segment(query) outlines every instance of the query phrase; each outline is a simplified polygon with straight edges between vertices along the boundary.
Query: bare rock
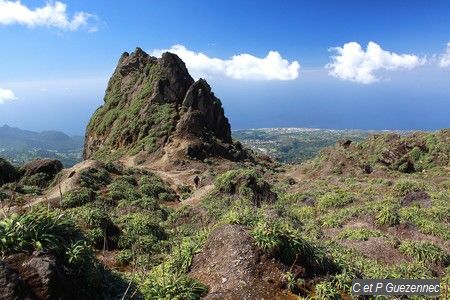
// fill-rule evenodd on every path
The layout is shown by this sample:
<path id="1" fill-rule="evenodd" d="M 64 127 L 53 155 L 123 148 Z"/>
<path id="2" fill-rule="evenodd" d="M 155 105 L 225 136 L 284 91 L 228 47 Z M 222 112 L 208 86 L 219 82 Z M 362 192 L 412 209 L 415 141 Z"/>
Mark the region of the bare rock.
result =
<path id="1" fill-rule="evenodd" d="M 24 174 L 24 176 L 29 176 L 34 175 L 38 173 L 43 173 L 47 175 L 49 177 L 53 177 L 57 174 L 63 169 L 63 165 L 62 164 L 59 160 L 53 159 L 38 159 L 30 162 L 26 164 L 22 167 L 22 171 Z"/>
<path id="2" fill-rule="evenodd" d="M 190 276 L 209 286 L 210 290 L 204 299 L 237 299 L 294 299 L 290 294 L 283 289 L 284 284 L 283 274 L 278 263 L 263 256 L 254 244 L 253 240 L 243 226 L 235 225 L 227 225 L 218 228 L 211 233 L 204 247 L 203 251 L 196 255 L 193 260 Z"/>
<path id="3" fill-rule="evenodd" d="M 0 299 L 5 300 L 13 300 L 30 299 L 34 299 L 32 295 L 24 282 L 20 276 L 16 271 L 12 269 L 10 265 L 3 261 L 0 261 Z"/>
<path id="4" fill-rule="evenodd" d="M 410 192 L 402 199 L 401 204 L 403 206 L 408 206 L 416 204 L 418 204 L 423 207 L 430 207 L 431 205 L 431 199 L 430 195 L 426 192 L 422 190 L 418 190 L 420 191 L 414 191 Z"/>

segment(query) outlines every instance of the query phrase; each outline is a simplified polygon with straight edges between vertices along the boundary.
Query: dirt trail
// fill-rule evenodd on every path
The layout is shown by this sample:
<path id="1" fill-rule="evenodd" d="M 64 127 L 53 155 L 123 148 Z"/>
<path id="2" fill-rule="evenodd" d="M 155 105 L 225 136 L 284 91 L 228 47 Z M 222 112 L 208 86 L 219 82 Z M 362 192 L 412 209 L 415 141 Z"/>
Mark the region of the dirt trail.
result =
<path id="1" fill-rule="evenodd" d="M 180 203 L 179 208 L 181 208 L 188 205 L 193 206 L 195 206 L 199 204 L 204 197 L 214 189 L 214 184 L 210 184 L 210 185 L 203 186 L 199 188 L 188 198 L 184 200 Z"/>

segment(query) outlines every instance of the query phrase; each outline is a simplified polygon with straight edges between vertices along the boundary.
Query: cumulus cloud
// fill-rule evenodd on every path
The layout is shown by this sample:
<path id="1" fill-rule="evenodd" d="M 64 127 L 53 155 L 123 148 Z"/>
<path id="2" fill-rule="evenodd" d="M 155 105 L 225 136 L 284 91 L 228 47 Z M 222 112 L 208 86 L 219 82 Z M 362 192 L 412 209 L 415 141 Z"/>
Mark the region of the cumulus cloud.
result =
<path id="1" fill-rule="evenodd" d="M 337 55 L 331 57 L 333 61 L 325 66 L 329 70 L 329 74 L 343 80 L 348 80 L 365 84 L 373 83 L 381 79 L 376 76 L 376 72 L 380 70 L 392 70 L 405 69 L 410 70 L 426 63 L 426 58 L 419 58 L 418 56 L 410 54 L 398 54 L 384 50 L 377 44 L 373 42 L 369 42 L 366 51 L 356 42 L 350 42 L 341 47 L 332 48 L 329 50 L 337 53 Z"/>
<path id="2" fill-rule="evenodd" d="M 439 66 L 443 68 L 450 67 L 450 42 L 448 43 L 447 44 L 447 48 L 445 53 L 441 55 L 439 62 Z"/>
<path id="3" fill-rule="evenodd" d="M 66 11 L 67 5 L 59 1 L 53 2 L 47 2 L 45 6 L 31 9 L 23 4 L 19 1 L 10 1 L 0 0 L 0 25 L 10 25 L 17 24 L 24 25 L 28 27 L 36 27 L 40 26 L 53 27 L 64 30 L 75 31 L 82 27 L 88 27 L 88 20 L 95 17 L 95 16 L 85 12 L 77 12 L 71 18 Z M 95 31 L 97 27 L 91 26 L 88 31 Z"/>
<path id="4" fill-rule="evenodd" d="M 9 89 L 6 89 L 0 88 L 0 104 L 4 103 L 5 102 L 10 100 L 14 100 L 17 99 L 13 91 Z"/>
<path id="5" fill-rule="evenodd" d="M 152 55 L 158 56 L 167 51 L 178 55 L 186 64 L 192 76 L 197 78 L 202 77 L 226 76 L 234 79 L 257 80 L 292 80 L 298 78 L 299 74 L 300 64 L 296 61 L 290 62 L 282 57 L 277 51 L 270 51 L 266 57 L 260 58 L 254 56 L 250 54 L 240 54 L 232 56 L 230 59 L 225 60 L 218 58 L 210 57 L 200 52 L 195 52 L 188 49 L 182 45 L 175 45 L 168 49 L 156 49 L 152 51 Z"/>

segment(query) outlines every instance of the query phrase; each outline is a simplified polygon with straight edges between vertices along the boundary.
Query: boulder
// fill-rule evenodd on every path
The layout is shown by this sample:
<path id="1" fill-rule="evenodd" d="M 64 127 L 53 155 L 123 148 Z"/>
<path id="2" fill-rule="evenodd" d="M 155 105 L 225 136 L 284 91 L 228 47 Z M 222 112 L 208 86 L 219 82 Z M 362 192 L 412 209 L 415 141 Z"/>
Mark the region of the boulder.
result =
<path id="1" fill-rule="evenodd" d="M 0 261 L 0 299 L 5 300 L 11 300 L 34 299 L 34 298 L 28 288 L 18 273 L 13 269 L 12 269 L 10 265 L 3 261 Z"/>
<path id="2" fill-rule="evenodd" d="M 22 167 L 22 171 L 24 176 L 31 176 L 39 173 L 43 173 L 45 174 L 50 178 L 52 178 L 57 174 L 63 169 L 63 165 L 62 164 L 59 160 L 53 159 L 38 159 L 30 162 L 26 164 Z"/>
<path id="3" fill-rule="evenodd" d="M 294 299 L 289 293 L 284 290 L 285 283 L 283 273 L 280 269 L 280 265 L 274 261 L 264 256 L 255 245 L 253 240 L 244 227 L 237 225 L 225 225 L 214 230 L 210 235 L 202 251 L 194 256 L 190 273 L 190 276 L 209 286 L 209 293 L 203 298 L 208 300 L 217 299 Z"/>
<path id="4" fill-rule="evenodd" d="M 426 192 L 422 190 L 418 190 L 420 191 L 414 191 L 407 193 L 405 197 L 402 199 L 401 204 L 403 206 L 408 206 L 416 204 L 418 204 L 423 207 L 430 207 L 431 205 L 431 199 L 430 195 Z"/>
<path id="5" fill-rule="evenodd" d="M 53 255 L 36 252 L 30 259 L 23 264 L 23 268 L 22 277 L 27 284 L 39 299 L 71 299 L 71 297 L 63 297 L 67 291 L 67 289 L 70 285 L 64 272 L 63 267 Z"/>

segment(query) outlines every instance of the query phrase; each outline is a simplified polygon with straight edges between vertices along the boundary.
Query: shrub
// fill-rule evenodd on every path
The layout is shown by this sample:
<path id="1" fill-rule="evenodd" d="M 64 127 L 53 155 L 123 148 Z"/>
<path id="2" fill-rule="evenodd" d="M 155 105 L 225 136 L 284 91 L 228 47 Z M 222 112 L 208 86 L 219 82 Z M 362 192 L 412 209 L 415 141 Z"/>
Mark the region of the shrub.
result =
<path id="1" fill-rule="evenodd" d="M 65 193 L 62 200 L 61 205 L 64 208 L 69 208 L 81 206 L 88 203 L 93 202 L 95 199 L 95 194 L 93 190 L 89 188 L 83 187 L 79 188 L 77 188 Z"/>
<path id="2" fill-rule="evenodd" d="M 400 224 L 399 205 L 392 203 L 388 203 L 383 207 L 382 207 L 378 214 L 376 216 L 376 222 L 380 225 L 394 226 Z"/>
<path id="3" fill-rule="evenodd" d="M 371 237 L 380 237 L 381 233 L 378 231 L 371 230 L 366 228 L 345 228 L 345 229 L 341 231 L 337 237 L 340 239 L 345 239 L 362 241 L 366 241 Z"/>
<path id="4" fill-rule="evenodd" d="M 335 288 L 331 282 L 324 282 L 317 284 L 315 287 L 316 291 L 316 295 L 318 299 L 326 300 L 330 300 L 341 299 L 340 294 Z"/>
<path id="5" fill-rule="evenodd" d="M 9 198 L 8 194 L 7 194 L 4 192 L 0 190 L 0 202 L 1 202 Z"/>
<path id="6" fill-rule="evenodd" d="M 111 181 L 111 177 L 108 172 L 102 169 L 91 168 L 81 172 L 80 177 L 80 186 L 90 188 L 94 190 L 98 190 L 103 186 L 104 186 L 108 185 Z"/>
<path id="7" fill-rule="evenodd" d="M 109 188 L 109 198 L 114 201 L 125 199 L 123 200 L 136 200 L 140 198 L 141 198 L 141 194 L 137 191 L 135 186 L 130 181 L 123 177 L 119 177 L 119 178 L 115 180 L 108 186 Z"/>
<path id="8" fill-rule="evenodd" d="M 202 298 L 208 291 L 208 287 L 185 275 L 178 275 L 168 274 L 164 276 L 154 276 L 146 280 L 142 287 L 141 291 L 146 299 L 155 299 L 188 300 L 197 300 Z"/>
<path id="9" fill-rule="evenodd" d="M 72 220 L 66 216 L 55 211 L 49 211 L 42 209 L 38 209 L 21 215 L 14 214 L 0 221 L 0 251 L 3 255 L 21 252 L 31 252 L 35 250 L 48 250 L 61 253 L 65 250 L 65 246 L 70 244 L 79 234 Z"/>
<path id="10" fill-rule="evenodd" d="M 393 188 L 393 195 L 396 197 L 402 197 L 411 192 L 422 190 L 425 188 L 424 184 L 413 180 L 405 179 L 399 179 L 395 184 Z"/>
<path id="11" fill-rule="evenodd" d="M 450 255 L 439 247 L 433 243 L 425 241 L 415 241 L 409 240 L 407 241 L 403 241 L 399 247 L 399 251 L 409 256 L 410 256 L 419 261 L 427 263 L 439 263 L 444 265 L 448 265 L 450 261 Z"/>
<path id="12" fill-rule="evenodd" d="M 25 186 L 32 186 L 42 188 L 46 188 L 49 184 L 52 177 L 47 174 L 43 173 L 38 173 L 28 176 L 22 178 L 20 183 Z"/>
<path id="13" fill-rule="evenodd" d="M 121 264 L 124 265 L 128 265 L 133 259 L 132 251 L 128 249 L 123 249 L 118 252 L 116 256 L 116 260 Z"/>
<path id="14" fill-rule="evenodd" d="M 252 225 L 256 223 L 261 217 L 261 215 L 258 210 L 252 207 L 246 206 L 230 210 L 225 216 L 224 218 L 227 222 L 231 224 L 246 225 Z"/>
<path id="15" fill-rule="evenodd" d="M 318 199 L 318 207 L 322 209 L 324 209 L 332 207 L 341 207 L 346 205 L 354 201 L 353 197 L 350 193 L 341 191 L 339 191 L 335 192 L 327 193 Z"/>
<path id="16" fill-rule="evenodd" d="M 40 195 L 42 194 L 42 192 L 40 188 L 36 186 L 30 186 L 26 185 L 21 187 L 21 192 L 25 194 Z"/>
<path id="17" fill-rule="evenodd" d="M 302 233 L 287 224 L 276 221 L 271 223 L 265 222 L 260 222 L 254 226 L 250 233 L 255 240 L 256 245 L 261 249 L 270 255 L 275 257 L 287 265 L 291 265 L 297 263 L 305 267 L 309 274 L 316 274 L 332 272 L 336 271 L 336 267 L 325 254 L 325 251 L 312 242 L 306 239 L 301 237 Z"/>
<path id="18" fill-rule="evenodd" d="M 190 237 L 186 237 L 182 239 L 177 247 L 173 248 L 173 252 L 168 264 L 168 269 L 170 273 L 177 274 L 184 274 L 188 272 L 193 260 L 194 255 L 200 252 L 203 246 L 206 241 L 210 231 L 205 229 L 197 232 L 196 234 Z"/>
<path id="19" fill-rule="evenodd" d="M 153 197 L 162 201 L 168 201 L 172 200 L 177 197 L 175 192 L 164 182 L 160 178 L 154 174 L 143 176 L 139 182 L 140 188 L 141 193 L 149 197 Z"/>
<path id="20" fill-rule="evenodd" d="M 192 193 L 192 188 L 190 186 L 186 185 L 181 185 L 183 186 L 179 187 L 179 192 L 180 190 L 181 197 L 183 200 L 189 198 Z"/>
<path id="21" fill-rule="evenodd" d="M 269 254 L 273 254 L 282 244 L 281 236 L 280 232 L 280 228 L 278 228 L 278 223 L 274 223 L 270 224 L 265 222 L 260 222 L 252 229 L 251 234 L 255 241 L 258 247 L 265 252 Z"/>
<path id="22" fill-rule="evenodd" d="M 130 249 L 133 247 L 137 249 L 135 250 L 140 253 L 145 252 L 154 252 L 160 250 L 159 248 L 158 242 L 167 238 L 167 235 L 164 229 L 159 225 L 160 219 L 151 214 L 145 213 L 134 213 L 123 216 L 119 221 L 122 230 L 122 234 L 119 239 L 119 247 Z"/>
<path id="23" fill-rule="evenodd" d="M 122 166 L 118 164 L 111 161 L 107 161 L 105 164 L 105 169 L 109 172 L 115 174 L 120 174 L 124 171 L 123 170 Z"/>

